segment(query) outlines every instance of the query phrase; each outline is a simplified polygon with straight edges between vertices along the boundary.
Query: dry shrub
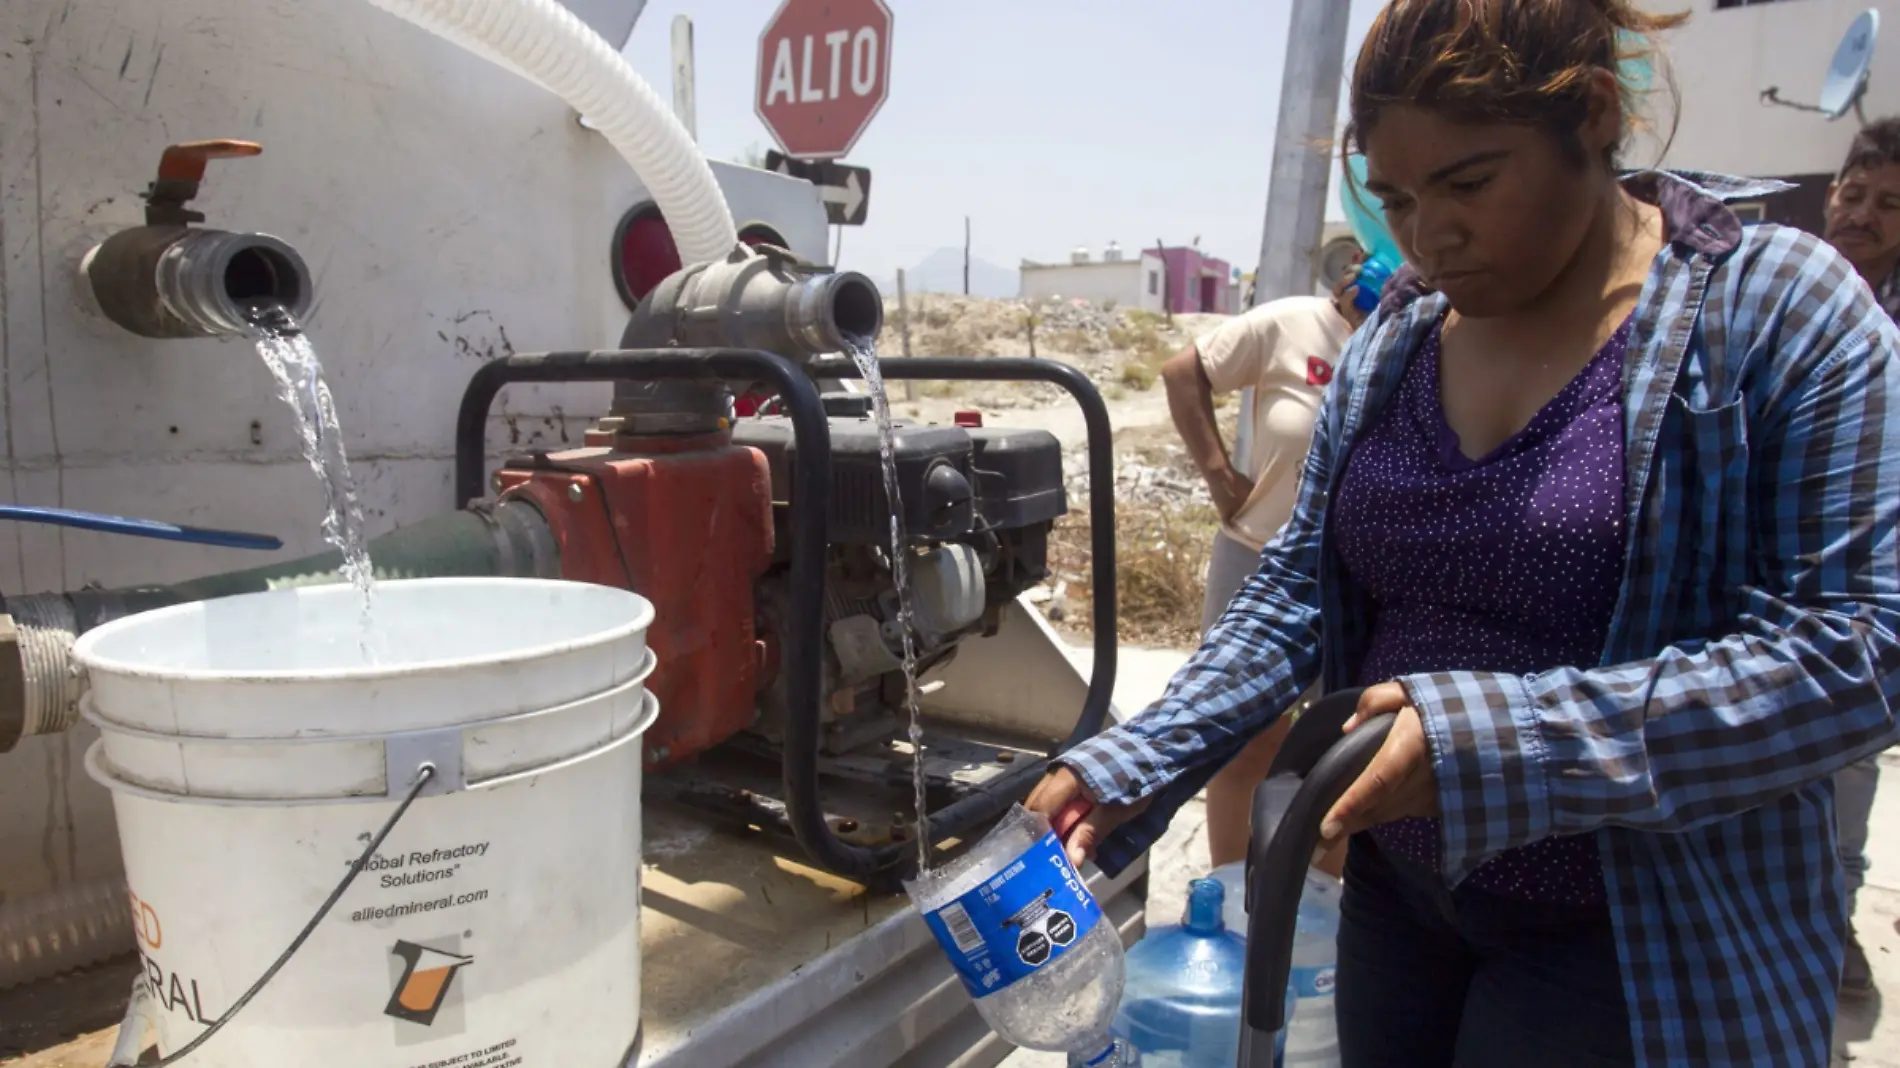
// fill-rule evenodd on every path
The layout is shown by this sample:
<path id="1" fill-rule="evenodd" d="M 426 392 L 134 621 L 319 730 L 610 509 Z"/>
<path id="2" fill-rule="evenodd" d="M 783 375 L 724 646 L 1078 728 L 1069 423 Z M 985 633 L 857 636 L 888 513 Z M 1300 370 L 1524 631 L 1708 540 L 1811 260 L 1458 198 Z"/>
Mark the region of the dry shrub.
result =
<path id="1" fill-rule="evenodd" d="M 1131 358 L 1123 362 L 1119 370 L 1119 380 L 1123 385 L 1136 390 L 1145 391 L 1153 387 L 1159 376 L 1159 372 L 1155 366 L 1138 359 Z"/>
<path id="2" fill-rule="evenodd" d="M 1117 501 L 1116 518 L 1118 641 L 1170 647 L 1191 646 L 1198 642 L 1207 563 L 1218 519 L 1208 505 L 1175 502 Z M 1088 634 L 1091 623 L 1090 521 L 1086 501 L 1072 505 L 1071 513 L 1057 524 L 1050 547 L 1052 569 L 1068 581 L 1069 608 L 1065 622 L 1071 630 Z"/>

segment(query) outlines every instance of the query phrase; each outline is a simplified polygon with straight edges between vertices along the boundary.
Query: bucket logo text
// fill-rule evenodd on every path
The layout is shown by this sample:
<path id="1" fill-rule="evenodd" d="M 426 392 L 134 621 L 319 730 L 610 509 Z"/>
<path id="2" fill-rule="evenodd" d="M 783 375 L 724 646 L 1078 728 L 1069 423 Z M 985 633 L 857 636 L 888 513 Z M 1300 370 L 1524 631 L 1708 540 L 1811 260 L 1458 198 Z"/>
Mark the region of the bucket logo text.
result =
<path id="1" fill-rule="evenodd" d="M 457 972 L 474 962 L 471 957 L 399 940 L 391 950 L 391 955 L 400 959 L 402 968 L 385 1011 L 388 1016 L 427 1027 L 432 1026 L 454 989 Z"/>
<path id="2" fill-rule="evenodd" d="M 140 943 L 147 949 L 156 951 L 162 948 L 163 941 L 161 924 L 156 910 L 133 893 L 128 893 L 134 931 Z"/>

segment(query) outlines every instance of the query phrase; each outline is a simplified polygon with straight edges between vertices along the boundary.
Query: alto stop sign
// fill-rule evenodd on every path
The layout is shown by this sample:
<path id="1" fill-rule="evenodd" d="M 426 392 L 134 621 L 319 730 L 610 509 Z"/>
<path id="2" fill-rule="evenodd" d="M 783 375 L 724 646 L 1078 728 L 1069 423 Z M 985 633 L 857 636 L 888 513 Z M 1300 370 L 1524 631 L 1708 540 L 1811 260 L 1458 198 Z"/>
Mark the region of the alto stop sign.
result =
<path id="1" fill-rule="evenodd" d="M 892 13 L 883 0 L 784 0 L 760 37 L 755 109 L 787 156 L 802 159 L 832 159 L 846 155 L 888 96 Z"/>

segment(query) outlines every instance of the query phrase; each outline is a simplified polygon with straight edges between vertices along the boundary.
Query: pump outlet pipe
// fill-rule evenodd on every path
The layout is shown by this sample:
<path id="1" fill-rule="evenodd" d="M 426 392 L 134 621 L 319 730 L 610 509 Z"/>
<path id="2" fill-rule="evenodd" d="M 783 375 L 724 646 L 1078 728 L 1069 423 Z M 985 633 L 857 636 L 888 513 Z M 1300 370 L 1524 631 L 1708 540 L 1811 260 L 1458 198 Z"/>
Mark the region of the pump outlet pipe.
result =
<path id="1" fill-rule="evenodd" d="M 595 126 L 649 188 L 673 235 L 684 264 L 722 260 L 739 241 L 732 216 L 707 162 L 672 111 L 616 50 L 557 0 L 368 0 L 375 5 L 555 93 Z"/>

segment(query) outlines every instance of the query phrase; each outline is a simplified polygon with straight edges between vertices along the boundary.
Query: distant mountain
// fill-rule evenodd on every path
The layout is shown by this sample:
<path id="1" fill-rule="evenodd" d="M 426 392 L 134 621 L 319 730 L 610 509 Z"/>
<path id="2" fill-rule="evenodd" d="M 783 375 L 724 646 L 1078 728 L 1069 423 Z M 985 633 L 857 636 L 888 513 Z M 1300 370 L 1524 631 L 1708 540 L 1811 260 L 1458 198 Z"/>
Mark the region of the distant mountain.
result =
<path id="1" fill-rule="evenodd" d="M 944 247 L 930 254 L 913 267 L 906 269 L 906 289 L 912 293 L 963 293 L 963 254 L 960 248 Z M 970 267 L 970 292 L 972 296 L 987 298 L 1015 298 L 1019 292 L 1019 271 L 1005 268 L 972 256 Z M 879 280 L 880 288 L 888 295 L 895 296 L 896 282 L 893 276 Z"/>

